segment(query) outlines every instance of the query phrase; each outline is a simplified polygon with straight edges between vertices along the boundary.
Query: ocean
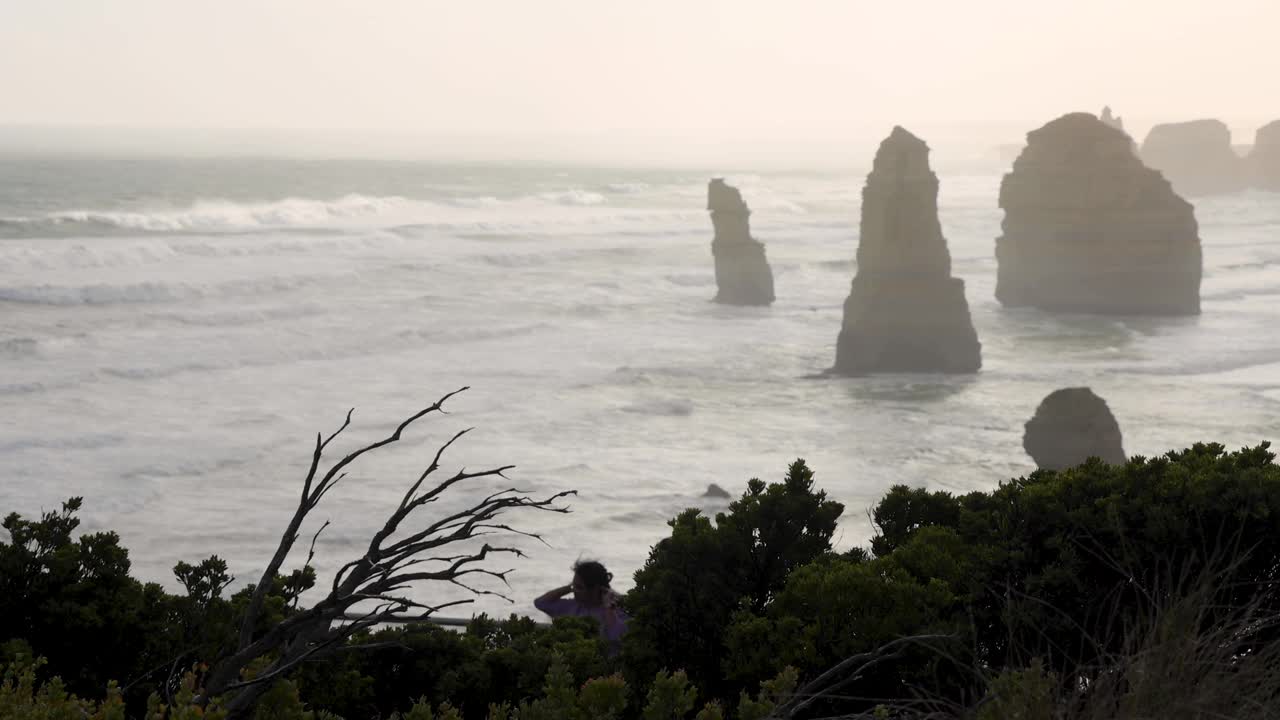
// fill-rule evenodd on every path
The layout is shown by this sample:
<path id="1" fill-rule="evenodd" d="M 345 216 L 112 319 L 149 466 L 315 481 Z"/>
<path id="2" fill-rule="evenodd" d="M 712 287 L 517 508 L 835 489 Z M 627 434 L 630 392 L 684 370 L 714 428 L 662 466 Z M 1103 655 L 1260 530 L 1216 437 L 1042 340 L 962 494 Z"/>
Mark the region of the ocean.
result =
<path id="1" fill-rule="evenodd" d="M 317 432 L 331 432 L 354 407 L 353 425 L 334 445 L 340 454 L 388 433 L 400 420 L 461 385 L 471 387 L 394 444 L 362 461 L 317 510 L 292 560 L 302 562 L 313 529 L 332 519 L 316 546 L 321 581 L 364 546 L 439 444 L 460 428 L 476 428 L 447 454 L 441 472 L 512 464 L 511 485 L 540 495 L 576 488 L 570 515 L 531 513 L 508 518 L 547 541 L 522 540 L 528 558 L 502 558 L 494 568 L 513 567 L 508 603 L 490 595 L 454 612 L 533 613 L 531 598 L 570 579 L 569 565 L 580 557 L 601 559 L 624 591 L 672 516 L 687 506 L 718 512 L 726 503 L 699 497 L 710 482 L 739 493 L 748 478 L 780 479 L 793 459 L 805 458 L 823 489 L 846 506 L 837 546 L 864 545 L 872 532 L 868 512 L 891 485 L 902 483 L 958 492 L 988 489 L 1034 469 L 1021 446 L 1022 427 L 1044 395 L 1062 386 L 1088 385 L 1105 398 L 1120 422 L 1128 454 L 1155 455 L 1202 440 L 1238 447 L 1276 438 L 1280 395 L 1280 195 L 1258 193 L 1194 200 L 1204 248 L 1203 315 L 1191 318 L 1091 317 L 1002 309 L 994 297 L 1000 163 L 939 162 L 941 222 L 983 346 L 983 370 L 975 376 L 896 375 L 849 379 L 813 378 L 831 365 L 857 248 L 860 194 L 873 146 L 846 170 L 633 169 L 272 158 L 189 158 L 7 154 L 0 159 L 0 511 L 35 515 L 71 496 L 84 496 L 83 530 L 118 530 L 140 577 L 176 589 L 171 566 L 218 553 L 246 584 L 268 559 L 296 502 Z M 775 275 L 778 301 L 769 309 L 716 306 L 705 183 L 720 174 L 742 189 Z M 433 516 L 507 485 L 483 479 L 429 510 Z M 423 587 L 421 599 L 455 597 L 458 589 Z"/>

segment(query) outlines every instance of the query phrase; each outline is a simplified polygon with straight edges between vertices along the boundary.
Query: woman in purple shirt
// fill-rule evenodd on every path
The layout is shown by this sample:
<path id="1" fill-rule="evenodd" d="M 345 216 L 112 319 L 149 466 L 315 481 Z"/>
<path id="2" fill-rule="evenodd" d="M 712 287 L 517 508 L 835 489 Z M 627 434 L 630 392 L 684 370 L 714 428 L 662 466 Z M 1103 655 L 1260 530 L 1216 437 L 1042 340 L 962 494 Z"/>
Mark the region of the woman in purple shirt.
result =
<path id="1" fill-rule="evenodd" d="M 627 615 L 616 605 L 619 597 L 610 587 L 612 576 L 601 563 L 594 561 L 579 561 L 573 565 L 574 575 L 572 584 L 554 589 L 535 599 L 534 606 L 552 617 L 575 616 L 593 617 L 599 621 L 602 637 L 607 641 L 610 654 L 617 653 L 622 635 L 626 632 Z M 564 598 L 571 593 L 573 598 Z"/>

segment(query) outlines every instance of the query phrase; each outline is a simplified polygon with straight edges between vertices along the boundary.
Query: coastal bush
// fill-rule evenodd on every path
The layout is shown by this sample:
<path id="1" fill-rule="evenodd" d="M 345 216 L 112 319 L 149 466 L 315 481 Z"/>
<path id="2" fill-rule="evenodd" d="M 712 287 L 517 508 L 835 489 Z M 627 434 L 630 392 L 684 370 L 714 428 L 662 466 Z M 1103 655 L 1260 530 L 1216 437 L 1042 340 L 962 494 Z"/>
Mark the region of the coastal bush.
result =
<path id="1" fill-rule="evenodd" d="M 69 691 L 61 678 L 56 676 L 40 681 L 37 676 L 48 663 L 45 658 L 18 653 L 0 664 L 0 720 L 124 720 L 137 716 L 128 712 L 120 689 L 114 681 L 106 684 L 103 700 L 84 699 Z M 157 693 L 151 694 L 146 703 L 144 716 L 149 720 L 225 720 L 225 714 L 215 702 L 201 706 L 196 703 L 197 688 L 195 675 L 187 672 L 177 685 L 171 701 L 166 704 Z M 314 720 L 308 716 L 297 720 Z"/>
<path id="2" fill-rule="evenodd" d="M 573 685 L 614 672 L 616 668 L 606 660 L 604 644 L 594 621 L 588 618 L 560 618 L 550 625 L 540 625 L 528 618 L 514 615 L 502 622 L 480 615 L 462 633 L 425 623 L 392 628 L 354 638 L 352 642 L 380 648 L 335 654 L 301 668 L 298 675 L 303 695 L 311 705 L 345 717 L 385 717 L 397 712 L 408 712 L 413 701 L 422 700 L 436 704 L 447 702 L 467 718 L 485 717 L 491 704 L 519 705 L 520 701 L 539 696 L 551 667 L 560 666 Z"/>
<path id="3" fill-rule="evenodd" d="M 1200 572 L 1168 588 L 1122 633 L 1118 650 L 1102 656 L 1094 664 L 1078 666 L 1065 675 L 1047 671 L 1038 657 L 1023 668 L 1005 668 L 989 682 L 986 697 L 978 705 L 977 720 L 1016 718 L 1055 720 L 1092 720 L 1098 718 L 1185 718 L 1189 720 L 1270 717 L 1280 705 L 1280 645 L 1272 641 L 1280 619 L 1273 609 L 1279 588 L 1265 586 L 1243 605 L 1227 608 L 1218 604 L 1220 585 L 1234 572 L 1235 559 L 1219 558 Z"/>
<path id="4" fill-rule="evenodd" d="M 624 603 L 633 618 L 621 656 L 609 658 L 593 620 L 567 617 L 545 626 L 526 618 L 477 618 L 461 633 L 426 624 L 367 629 L 270 680 L 251 710 L 261 718 L 391 717 L 472 720 L 536 720 L 545 717 L 759 720 L 773 713 L 789 718 L 856 713 L 866 717 L 960 717 L 1136 717 L 1140 716 L 1235 717 L 1280 700 L 1280 471 L 1267 444 L 1234 452 L 1205 444 L 1115 466 L 1093 461 L 1062 471 L 1041 471 L 966 495 L 894 486 L 871 513 L 878 530 L 869 551 L 832 552 L 831 542 L 842 507 L 815 486 L 812 470 L 797 460 L 780 483 L 749 482 L 743 495 L 713 519 L 691 509 L 671 520 L 671 535 L 656 544 Z M 77 534 L 80 500 L 74 499 L 32 521 L 11 513 L 0 538 L 0 663 L 9 664 L 0 696 L 0 720 L 10 717 L 190 717 L 196 710 L 217 716 L 219 701 L 197 693 L 208 664 L 234 650 L 255 585 L 226 597 L 233 580 L 218 557 L 174 567 L 181 595 L 132 579 L 127 552 L 113 532 Z M 307 565 L 268 582 L 249 637 L 258 637 L 300 612 L 300 596 L 317 581 Z M 43 670 L 62 679 L 36 682 L 35 656 L 48 656 Z M 272 665 L 274 655 L 246 668 L 246 679 Z"/>
<path id="5" fill-rule="evenodd" d="M 66 500 L 58 511 L 47 511 L 33 521 L 12 512 L 2 521 L 9 540 L 0 539 L 0 640 L 23 640 L 27 648 L 39 653 L 71 694 L 99 693 L 111 679 L 131 680 L 152 665 L 169 660 L 187 642 L 185 608 L 157 584 L 140 582 L 131 577 L 129 555 L 114 532 L 85 533 L 76 538 L 81 497 Z"/>
<path id="6" fill-rule="evenodd" d="M 218 657 L 234 644 L 237 618 L 248 600 L 249 588 L 228 599 L 222 594 L 232 581 L 225 562 L 215 555 L 194 565 L 180 561 L 173 570 L 186 595 L 167 594 L 158 583 L 143 583 L 131 577 L 128 553 L 115 532 L 84 533 L 75 538 L 83 499 L 74 497 L 33 521 L 11 512 L 2 523 L 10 539 L 0 539 L 0 640 L 0 661 L 12 662 L 17 655 L 38 655 L 69 693 L 91 697 L 114 680 L 126 683 L 121 691 L 131 712 L 138 711 L 152 692 L 174 692 L 182 677 L 174 669 Z M 300 593 L 314 583 L 314 572 L 296 571 L 287 576 L 278 576 L 267 597 L 260 625 L 263 629 L 286 618 Z"/>
<path id="7" fill-rule="evenodd" d="M 929 635 L 960 637 L 964 630 L 961 609 L 952 590 L 944 581 L 918 579 L 888 559 L 859 562 L 828 556 L 796 570 L 773 602 L 760 614 L 740 612 L 727 632 L 724 672 L 730 679 L 744 683 L 774 675 L 789 666 L 798 669 L 805 678 L 812 678 L 849 657 L 873 651 L 906 636 Z M 853 694 L 869 697 L 893 697 L 907 686 L 937 674 L 946 654 L 933 647 L 910 648 L 909 655 L 864 671 Z M 948 642 L 946 650 L 953 653 L 958 643 Z"/>
<path id="8" fill-rule="evenodd" d="M 800 459 L 792 463 L 781 483 L 768 483 L 752 478 L 743 495 L 715 517 L 715 523 L 695 509 L 686 510 L 671 521 L 671 535 L 655 544 L 645 565 L 635 575 L 635 587 L 626 597 L 625 606 L 632 618 L 622 652 L 630 680 L 639 685 L 664 668 L 681 668 L 713 697 L 733 697 L 741 685 L 726 682 L 721 668 L 726 652 L 725 635 L 735 611 L 761 611 L 781 589 L 792 571 L 829 552 L 842 505 L 815 488 L 813 471 Z"/>
<path id="9" fill-rule="evenodd" d="M 880 557 L 901 559 L 911 539 L 942 530 L 953 535 L 962 550 L 950 554 L 963 564 L 951 572 L 939 567 L 930 572 L 947 581 L 970 615 L 981 660 L 992 667 L 1023 667 L 1033 657 L 1041 658 L 1049 672 L 1068 673 L 1122 648 L 1126 628 L 1155 606 L 1181 583 L 1210 569 L 1225 566 L 1212 606 L 1238 609 L 1280 578 L 1280 472 L 1266 443 L 1229 454 L 1221 444 L 1200 444 L 1153 459 L 1136 457 L 1123 465 L 1109 465 L 1096 460 L 1062 471 L 1041 471 L 1002 484 L 994 490 L 957 496 L 895 486 L 872 514 L 881 530 L 873 545 Z M 1220 620 L 1211 614 L 1203 619 L 1211 624 Z"/>

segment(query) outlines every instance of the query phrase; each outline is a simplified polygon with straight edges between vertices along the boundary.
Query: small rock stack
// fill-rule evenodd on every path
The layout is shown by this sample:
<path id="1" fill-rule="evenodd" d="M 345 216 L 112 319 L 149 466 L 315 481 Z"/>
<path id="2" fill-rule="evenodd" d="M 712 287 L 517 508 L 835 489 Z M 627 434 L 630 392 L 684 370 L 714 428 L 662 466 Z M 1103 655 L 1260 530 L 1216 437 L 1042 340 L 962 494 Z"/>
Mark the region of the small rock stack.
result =
<path id="1" fill-rule="evenodd" d="M 1145 315 L 1188 315 L 1200 312 L 1201 248 L 1193 206 L 1177 195 L 1160 173 L 1147 167 L 1130 150 L 1130 137 L 1090 114 L 1073 112 L 1028 134 L 1028 144 L 1002 182 L 999 203 L 1005 213 L 1002 236 L 996 240 L 997 298 L 1004 306 L 1031 306 L 1053 311 Z"/>
<path id="2" fill-rule="evenodd" d="M 1261 190 L 1280 192 L 1280 119 L 1267 125 L 1257 131 L 1254 145 L 1248 159 L 1251 167 L 1254 187 Z"/>
<path id="3" fill-rule="evenodd" d="M 1118 130 L 1125 131 L 1123 120 L 1121 117 L 1113 115 L 1110 106 L 1104 106 L 1099 118 L 1103 123 Z"/>
<path id="4" fill-rule="evenodd" d="M 1163 173 L 1177 192 L 1185 196 L 1199 196 L 1234 193 L 1246 189 L 1249 183 L 1244 160 L 1233 150 L 1230 129 L 1219 120 L 1206 119 L 1187 122 L 1156 125 L 1149 132 L 1141 147 L 1141 157 L 1148 166 Z"/>
<path id="5" fill-rule="evenodd" d="M 1109 106 L 1105 106 L 1099 116 L 1099 120 L 1105 124 L 1115 129 L 1127 134 L 1122 117 L 1113 115 Z M 1138 154 L 1139 150 L 1137 143 L 1130 138 L 1130 146 L 1132 153 Z"/>
<path id="6" fill-rule="evenodd" d="M 951 260 L 937 215 L 938 179 L 928 166 L 928 145 L 902 128 L 897 126 L 880 146 L 863 191 L 858 267 L 844 311 L 833 373 L 848 375 L 907 372 L 974 373 L 981 367 L 981 347 L 972 323 L 962 280 L 951 277 Z"/>
<path id="7" fill-rule="evenodd" d="M 765 255 L 764 244 L 751 237 L 749 227 L 750 212 L 738 189 L 728 185 L 720 177 L 710 181 L 708 189 L 708 205 L 714 229 L 712 248 L 715 264 L 715 273 L 718 291 L 714 301 L 734 305 L 769 305 L 775 300 L 773 276 Z"/>
<path id="8" fill-rule="evenodd" d="M 1023 447 L 1040 469 L 1059 470 L 1079 465 L 1091 457 L 1097 457 L 1110 464 L 1122 464 L 1126 462 L 1119 425 L 1105 401 L 1086 387 L 1056 389 L 1042 400 L 1032 418 L 1025 425 Z"/>

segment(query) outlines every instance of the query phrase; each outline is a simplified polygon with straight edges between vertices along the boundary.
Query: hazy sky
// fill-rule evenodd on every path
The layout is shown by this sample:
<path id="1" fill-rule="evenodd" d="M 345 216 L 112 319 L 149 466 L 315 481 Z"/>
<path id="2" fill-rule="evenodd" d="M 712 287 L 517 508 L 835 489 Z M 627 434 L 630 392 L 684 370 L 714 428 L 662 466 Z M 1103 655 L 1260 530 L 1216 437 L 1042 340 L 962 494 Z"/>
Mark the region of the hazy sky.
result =
<path id="1" fill-rule="evenodd" d="M 1014 137 L 1064 112 L 1110 103 L 1140 137 L 1151 123 L 1217 116 L 1233 127 L 1238 142 L 1250 142 L 1255 127 L 1280 115 L 1280 0 L 791 0 L 643 0 L 374 1 L 300 0 L 0 0 L 0 125 L 77 125 L 194 128 L 373 129 L 386 137 L 546 139 L 585 146 L 646 140 L 692 147 L 719 142 L 817 143 L 884 134 L 896 122 L 922 133 L 965 133 L 969 127 L 998 128 Z"/>

